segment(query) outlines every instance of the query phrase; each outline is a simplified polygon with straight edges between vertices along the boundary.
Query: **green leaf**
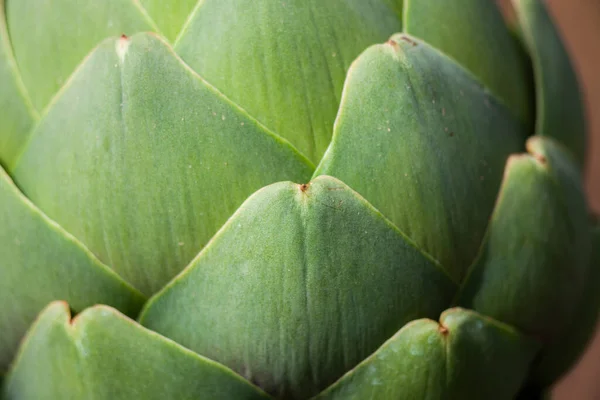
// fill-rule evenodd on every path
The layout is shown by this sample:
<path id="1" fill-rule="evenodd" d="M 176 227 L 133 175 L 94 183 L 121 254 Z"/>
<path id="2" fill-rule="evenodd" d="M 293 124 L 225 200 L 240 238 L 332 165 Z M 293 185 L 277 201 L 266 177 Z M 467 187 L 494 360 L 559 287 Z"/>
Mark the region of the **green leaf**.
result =
<path id="1" fill-rule="evenodd" d="M 418 251 L 401 233 L 365 201 L 343 183 L 331 177 L 319 177 L 306 186 L 285 182 L 263 188 L 248 199 L 186 270 L 148 303 L 140 318 L 142 324 L 197 352 L 227 365 L 277 397 L 299 399 L 318 393 L 374 351 L 403 325 L 416 318 L 438 315 L 449 303 L 457 288 L 437 265 Z"/>
<path id="2" fill-rule="evenodd" d="M 404 31 L 421 39 L 453 58 L 470 71 L 496 96 L 500 99 L 527 125 L 533 125 L 533 89 L 529 71 L 528 61 L 525 54 L 505 24 L 504 19 L 495 1 L 485 0 L 463 0 L 459 2 L 432 0 L 405 0 L 404 19 Z"/>
<path id="3" fill-rule="evenodd" d="M 204 0 L 182 33 L 175 47 L 177 52 L 193 68 L 210 82 L 269 128 L 288 140 L 313 162 L 318 162 L 329 143 L 347 69 L 355 58 L 369 45 L 383 41 L 392 34 L 401 30 L 400 17 L 386 4 L 392 0 L 289 0 L 283 1 L 261 0 Z"/>
<path id="4" fill-rule="evenodd" d="M 13 53 L 7 29 L 4 11 L 5 7 L 5 0 L 0 0 L 0 88 L 0 110 L 2 110 L 2 118 L 0 122 L 0 163 L 6 168 L 10 167 L 16 155 L 20 152 L 23 145 L 27 140 L 31 127 L 38 116 L 31 103 L 27 92 L 23 84 Z"/>
<path id="5" fill-rule="evenodd" d="M 383 2 L 389 6 L 395 13 L 401 22 L 403 19 L 403 4 L 404 0 L 383 0 Z"/>
<path id="6" fill-rule="evenodd" d="M 357 59 L 349 73 L 331 145 L 315 173 L 335 176 L 345 182 L 374 205 L 424 250 L 438 260 L 458 283 L 476 255 L 492 211 L 508 155 L 520 149 L 525 135 L 522 125 L 464 69 L 425 43 L 406 35 L 397 35 L 386 44 L 371 47 Z"/>
<path id="7" fill-rule="evenodd" d="M 174 42 L 185 23 L 192 14 L 195 9 L 200 7 L 204 0 L 179 0 L 175 1 L 155 0 L 139 0 L 140 3 L 154 20 L 161 32 L 169 41 Z"/>
<path id="8" fill-rule="evenodd" d="M 532 58 L 535 80 L 537 112 L 536 135 L 552 137 L 564 144 L 573 152 L 580 165 L 584 163 L 586 147 L 586 131 L 584 110 L 578 80 L 564 45 L 543 1 L 539 0 L 513 0 L 524 41 Z"/>
<path id="9" fill-rule="evenodd" d="M 7 24 L 16 60 L 21 72 L 24 84 L 29 91 L 33 104 L 37 110 L 42 110 L 59 89 L 65 84 L 68 78 L 79 63 L 98 43 L 107 37 L 124 34 L 131 35 L 137 32 L 154 30 L 134 0 L 79 1 L 75 3 L 71 0 L 8 0 L 6 7 Z"/>
<path id="10" fill-rule="evenodd" d="M 14 366 L 5 382 L 4 395 L 11 400 L 71 400 L 92 399 L 97 400 L 142 399 L 147 400 L 180 399 L 243 400 L 270 399 L 267 395 L 221 365 L 202 357 L 159 335 L 145 329 L 110 307 L 98 306 L 88 309 L 71 321 L 67 303 L 56 302 L 47 307 L 29 332 Z"/>
<path id="11" fill-rule="evenodd" d="M 183 64 L 165 43 L 150 34 L 139 34 L 130 39 L 108 40 L 91 55 L 41 122 L 14 173 L 17 183 L 34 203 L 84 243 L 103 261 L 144 293 L 151 294 L 163 286 L 192 259 L 249 195 L 267 184 L 287 179 L 309 179 L 313 167 L 289 145 L 279 139 L 230 102 Z"/>
<path id="12" fill-rule="evenodd" d="M 368 358 L 313 400 L 417 399 L 506 400 L 514 397 L 527 374 L 529 365 L 540 345 L 508 326 L 468 310 L 452 309 L 443 313 L 439 323 L 429 320 L 419 320 L 409 323 Z"/>
<path id="13" fill-rule="evenodd" d="M 545 387 L 549 386 L 555 382 L 564 374 L 571 369 L 583 354 L 586 347 L 592 338 L 595 331 L 600 309 L 600 223 L 592 228 L 592 254 L 590 268 L 585 280 L 582 297 L 577 306 L 570 323 L 562 335 L 550 344 L 545 346 L 533 372 L 533 378 L 538 386 Z"/>
<path id="14" fill-rule="evenodd" d="M 14 355 L 21 339 L 38 313 L 50 302 L 57 299 L 68 300 L 76 311 L 98 303 L 110 304 L 130 316 L 136 316 L 145 299 L 107 267 L 100 262 L 78 241 L 42 213 L 18 191 L 6 173 L 0 169 L 0 304 L 4 304 L 0 309 L 0 375 L 4 372 Z"/>
<path id="15" fill-rule="evenodd" d="M 490 223 L 490 228 L 480 256 L 474 265 L 459 298 L 459 304 L 473 309 L 514 326 L 547 342 L 554 340 L 562 333 L 573 329 L 570 325 L 579 303 L 589 268 L 590 242 L 587 210 L 580 177 L 573 159 L 556 141 L 541 137 L 533 137 L 527 142 L 530 154 L 516 155 L 509 159 L 506 174 L 497 205 Z"/>

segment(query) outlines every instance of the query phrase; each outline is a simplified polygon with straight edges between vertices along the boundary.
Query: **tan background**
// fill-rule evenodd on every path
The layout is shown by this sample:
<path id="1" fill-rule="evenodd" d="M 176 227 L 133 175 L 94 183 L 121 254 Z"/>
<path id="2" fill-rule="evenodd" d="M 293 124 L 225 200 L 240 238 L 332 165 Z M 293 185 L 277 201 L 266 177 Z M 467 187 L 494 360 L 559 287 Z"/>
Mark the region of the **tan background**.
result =
<path id="1" fill-rule="evenodd" d="M 588 192 L 590 205 L 595 212 L 600 215 L 600 0 L 546 0 L 550 6 L 551 12 L 561 31 L 567 47 L 572 57 L 583 87 L 588 117 L 589 142 L 588 163 L 586 174 L 586 184 Z M 600 323 L 596 337 L 579 363 L 557 386 L 554 392 L 556 400 L 600 400 Z M 500 0 L 506 4 L 510 2 L 507 0 Z"/>

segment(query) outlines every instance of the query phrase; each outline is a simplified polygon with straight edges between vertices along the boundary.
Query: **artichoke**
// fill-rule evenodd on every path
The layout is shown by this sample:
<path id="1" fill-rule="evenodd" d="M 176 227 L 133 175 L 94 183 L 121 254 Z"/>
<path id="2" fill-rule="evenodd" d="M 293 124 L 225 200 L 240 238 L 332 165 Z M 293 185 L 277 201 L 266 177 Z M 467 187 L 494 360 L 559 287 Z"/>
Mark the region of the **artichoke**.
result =
<path id="1" fill-rule="evenodd" d="M 515 0 L 517 24 L 508 24 L 493 1 L 387 0 L 0 0 L 0 310 L 0 375 L 5 399 L 315 399 L 507 399 L 540 397 L 578 358 L 594 327 L 600 302 L 600 229 L 589 215 L 580 177 L 586 149 L 584 116 L 576 75 L 542 0 Z"/>

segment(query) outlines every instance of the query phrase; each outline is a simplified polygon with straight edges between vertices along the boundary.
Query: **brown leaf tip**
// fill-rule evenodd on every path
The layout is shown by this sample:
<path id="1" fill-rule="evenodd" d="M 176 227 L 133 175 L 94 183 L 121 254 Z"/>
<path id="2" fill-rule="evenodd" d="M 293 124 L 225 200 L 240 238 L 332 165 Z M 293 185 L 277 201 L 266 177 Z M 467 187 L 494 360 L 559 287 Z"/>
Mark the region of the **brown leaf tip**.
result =
<path id="1" fill-rule="evenodd" d="M 546 157 L 539 153 L 533 153 L 533 157 L 539 162 L 544 165 L 548 162 L 547 161 Z"/>
<path id="2" fill-rule="evenodd" d="M 124 62 L 127 53 L 130 45 L 130 40 L 124 33 L 117 42 L 116 45 L 116 52 L 121 62 Z"/>
<path id="3" fill-rule="evenodd" d="M 443 325 L 441 323 L 438 328 L 438 330 L 443 336 L 447 336 L 449 333 L 449 329 Z"/>
<path id="4" fill-rule="evenodd" d="M 398 43 L 394 40 L 393 39 L 389 39 L 386 43 L 387 44 L 393 48 L 393 49 L 398 50 L 399 48 L 399 47 Z"/>
<path id="5" fill-rule="evenodd" d="M 409 37 L 405 35 L 395 35 L 386 42 L 386 43 L 392 47 L 396 50 L 399 50 L 400 48 L 398 41 L 399 40 L 401 40 L 407 43 L 413 47 L 417 46 L 419 44 L 418 43 Z"/>
<path id="6" fill-rule="evenodd" d="M 406 36 L 402 35 L 401 34 L 400 39 L 414 47 L 415 46 L 417 46 L 417 42 L 416 42 L 410 38 Z"/>

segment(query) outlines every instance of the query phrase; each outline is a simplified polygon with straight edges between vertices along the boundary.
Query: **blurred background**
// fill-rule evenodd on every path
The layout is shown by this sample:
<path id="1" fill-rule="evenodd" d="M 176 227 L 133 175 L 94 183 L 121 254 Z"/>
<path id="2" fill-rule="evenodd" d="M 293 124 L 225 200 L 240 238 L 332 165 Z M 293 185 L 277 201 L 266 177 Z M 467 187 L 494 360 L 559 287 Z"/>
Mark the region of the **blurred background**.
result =
<path id="1" fill-rule="evenodd" d="M 588 147 L 588 163 L 586 173 L 586 185 L 589 197 L 589 204 L 596 214 L 600 214 L 600 0 L 546 0 L 549 5 L 554 19 L 562 33 L 563 38 L 573 60 L 581 82 L 585 98 L 588 121 L 589 142 Z M 600 400 L 600 323 L 595 338 L 590 344 L 586 353 L 575 368 L 558 384 L 554 391 L 554 400 Z M 505 7 L 511 2 L 508 0 L 499 0 Z"/>

